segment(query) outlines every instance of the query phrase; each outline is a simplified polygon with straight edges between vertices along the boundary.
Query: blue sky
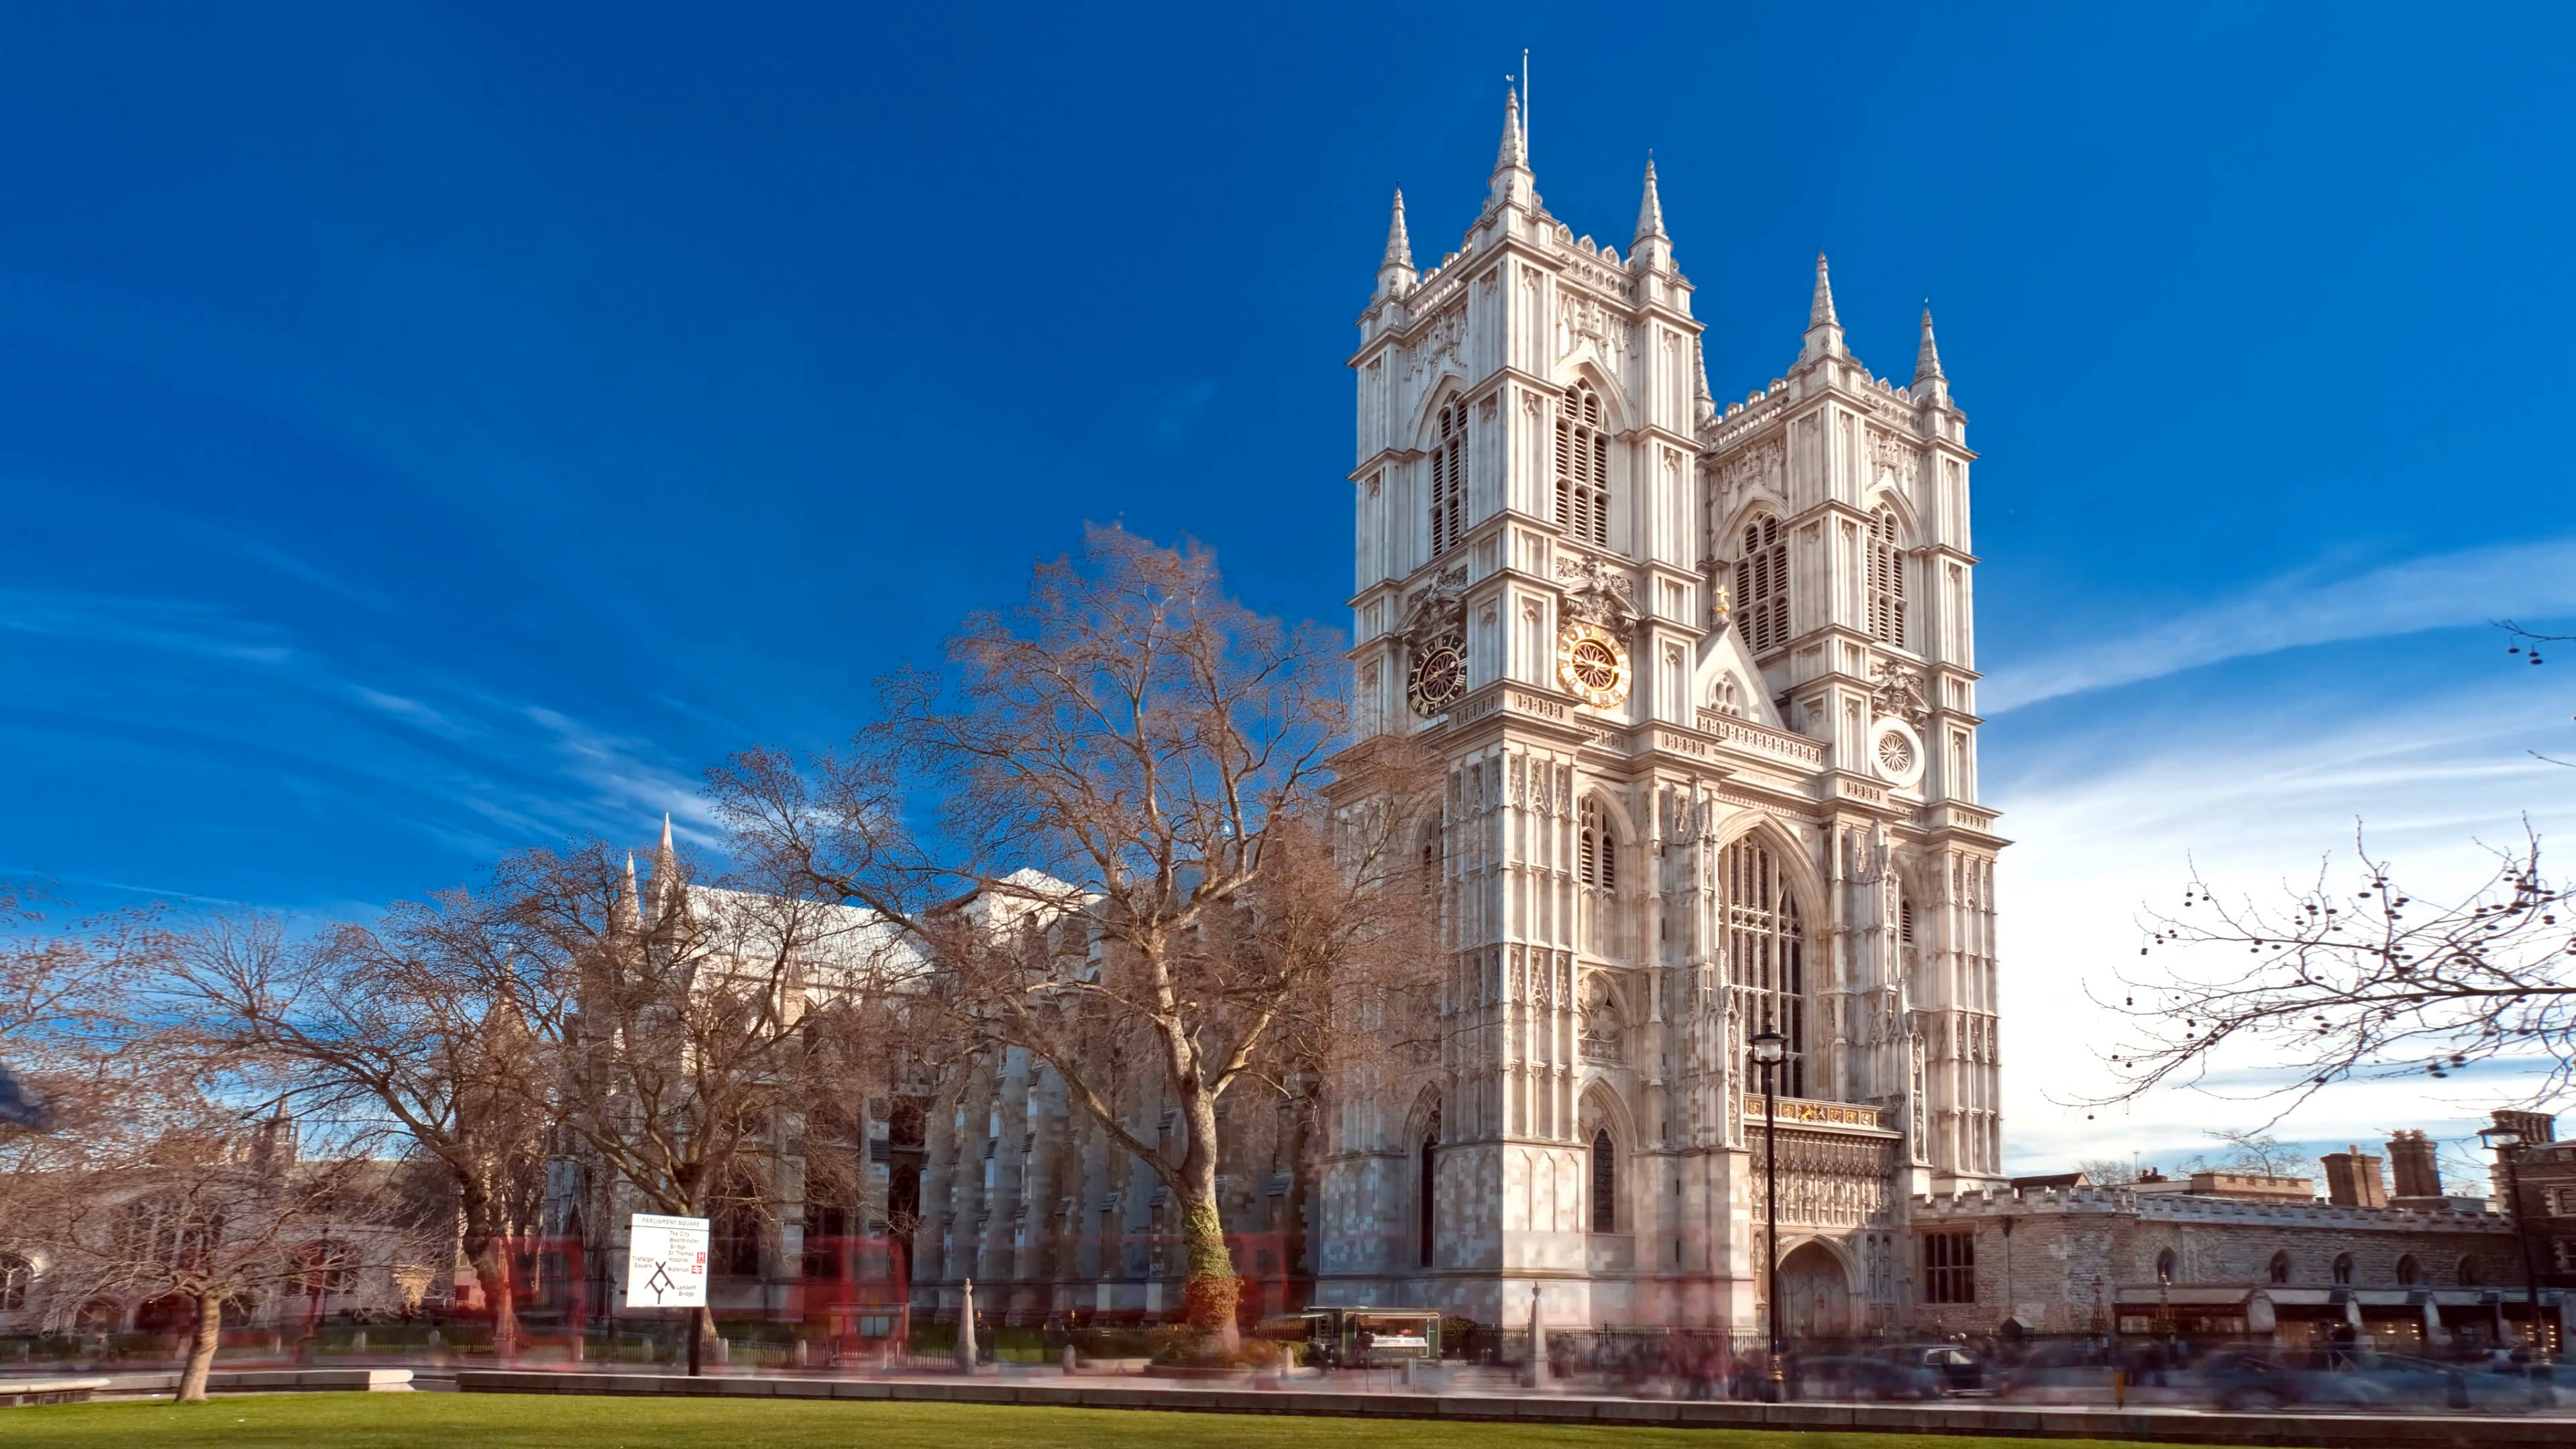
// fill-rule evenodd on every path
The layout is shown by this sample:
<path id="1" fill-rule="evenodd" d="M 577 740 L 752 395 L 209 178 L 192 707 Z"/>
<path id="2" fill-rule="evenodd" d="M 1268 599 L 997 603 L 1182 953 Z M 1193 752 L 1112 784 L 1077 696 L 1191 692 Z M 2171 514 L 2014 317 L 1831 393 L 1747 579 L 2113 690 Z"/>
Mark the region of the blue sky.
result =
<path id="1" fill-rule="evenodd" d="M 2094 1033 L 2078 984 L 2129 950 L 2136 902 L 2172 893 L 2188 852 L 2257 886 L 2329 849 L 2359 815 L 2430 875 L 2466 869 L 2470 838 L 2576 819 L 2576 775 L 2529 759 L 2534 746 L 2576 753 L 2576 686 L 2508 660 L 2486 619 L 2576 620 L 2569 411 L 2576 298 L 2563 96 L 2576 21 L 2562 6 L 2445 14 L 2374 6 L 1421 8 L 592 7 L 18 7 L 0 33 L 0 745 L 16 766 L 0 822 L 0 873 L 49 875 L 91 905 L 151 896 L 345 914 L 460 880 L 500 850 L 589 830 L 642 838 L 667 808 L 691 827 L 698 771 L 745 743 L 828 744 L 864 715 L 872 681 L 1099 518 L 1207 539 L 1255 606 L 1330 619 L 1348 586 L 1348 352 L 1398 185 L 1425 263 L 1454 243 L 1484 195 L 1506 70 L 1534 50 L 1533 165 L 1551 211 L 1624 248 L 1650 147 L 1721 399 L 1763 385 L 1795 355 L 1814 251 L 1828 248 L 1853 349 L 1902 378 L 1926 295 L 1976 445 L 1986 782 L 2009 831 L 2016 1141 L 2041 1157 L 2092 1140 L 2037 1092 Z M 2433 1107 L 2360 1098 L 2315 1133 L 2409 1125 Z M 2185 1142 L 2204 1107 L 2124 1128 Z"/>

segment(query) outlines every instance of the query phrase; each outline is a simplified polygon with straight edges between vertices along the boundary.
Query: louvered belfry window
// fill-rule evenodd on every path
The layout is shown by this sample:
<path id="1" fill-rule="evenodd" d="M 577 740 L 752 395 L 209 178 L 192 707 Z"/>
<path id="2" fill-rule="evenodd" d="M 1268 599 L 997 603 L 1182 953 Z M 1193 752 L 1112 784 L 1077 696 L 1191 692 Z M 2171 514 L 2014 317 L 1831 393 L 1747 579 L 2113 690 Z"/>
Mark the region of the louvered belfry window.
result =
<path id="1" fill-rule="evenodd" d="M 1581 886 L 1604 891 L 1615 891 L 1616 858 L 1613 839 L 1598 800 L 1587 798 L 1581 807 L 1578 847 L 1578 873 Z"/>
<path id="2" fill-rule="evenodd" d="M 1898 542 L 1898 524 L 1892 510 L 1882 509 L 1871 518 L 1867 548 L 1868 624 L 1871 635 L 1881 643 L 1902 648 L 1905 643 L 1905 600 L 1904 557 Z"/>
<path id="3" fill-rule="evenodd" d="M 1804 1047 L 1805 1000 L 1803 927 L 1797 903 L 1777 857 L 1765 846 L 1749 839 L 1724 848 L 1719 859 L 1723 940 L 1730 982 L 1749 1011 L 1741 1019 L 1773 1027 L 1788 1039 L 1787 1062 L 1776 1071 L 1778 1093 L 1797 1098 L 1808 1094 L 1807 1057 Z"/>
<path id="4" fill-rule="evenodd" d="M 1758 655 L 1785 644 L 1789 637 L 1789 559 L 1787 539 L 1776 516 L 1766 516 L 1747 524 L 1736 572 L 1734 608 L 1747 647 Z"/>
<path id="5" fill-rule="evenodd" d="M 1438 439 L 1430 455 L 1429 521 L 1432 556 L 1444 554 L 1462 541 L 1465 525 L 1468 416 L 1464 402 L 1442 407 L 1437 414 Z"/>
<path id="6" fill-rule="evenodd" d="M 1584 542 L 1606 546 L 1608 541 L 1608 512 L 1609 440 L 1602 424 L 1602 407 L 1598 396 L 1587 384 L 1579 383 L 1565 392 L 1559 410 L 1556 433 L 1556 521 L 1568 534 Z"/>

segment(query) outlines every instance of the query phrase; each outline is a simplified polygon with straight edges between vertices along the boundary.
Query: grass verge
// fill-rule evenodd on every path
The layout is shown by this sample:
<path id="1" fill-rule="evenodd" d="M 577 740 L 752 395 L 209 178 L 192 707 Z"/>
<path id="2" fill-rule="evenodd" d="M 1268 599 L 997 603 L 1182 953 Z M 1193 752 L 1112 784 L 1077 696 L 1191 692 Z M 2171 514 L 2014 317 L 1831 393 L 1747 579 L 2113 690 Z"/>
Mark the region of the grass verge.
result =
<path id="1" fill-rule="evenodd" d="M 431 1444 L 491 1449 L 995 1449 L 1118 1449 L 1210 1445 L 1233 1449 L 1306 1449 L 1363 1445 L 1370 1449 L 1683 1449 L 1926 1449 L 1924 1437 L 1870 1434 L 1480 1424 L 883 1402 L 662 1399 L 519 1395 L 318 1393 L 219 1397 L 205 1404 L 115 1403 L 0 1410 L 0 1445 L 15 1449 L 90 1449 L 105 1445 L 229 1449 L 373 1449 Z M 2034 1441 L 1943 1436 L 1936 1449 L 2030 1449 Z M 2105 1441 L 2060 1440 L 2050 1449 L 2115 1449 Z"/>

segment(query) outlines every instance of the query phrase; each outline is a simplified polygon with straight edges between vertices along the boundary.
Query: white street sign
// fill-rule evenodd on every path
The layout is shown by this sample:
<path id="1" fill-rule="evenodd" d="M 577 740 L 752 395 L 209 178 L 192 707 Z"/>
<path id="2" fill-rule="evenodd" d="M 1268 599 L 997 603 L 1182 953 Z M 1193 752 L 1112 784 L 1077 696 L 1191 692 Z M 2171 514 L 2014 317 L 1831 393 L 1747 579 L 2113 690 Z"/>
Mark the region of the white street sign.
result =
<path id="1" fill-rule="evenodd" d="M 708 1219 L 637 1213 L 631 1216 L 626 1301 L 630 1307 L 705 1307 L 710 1226 Z"/>

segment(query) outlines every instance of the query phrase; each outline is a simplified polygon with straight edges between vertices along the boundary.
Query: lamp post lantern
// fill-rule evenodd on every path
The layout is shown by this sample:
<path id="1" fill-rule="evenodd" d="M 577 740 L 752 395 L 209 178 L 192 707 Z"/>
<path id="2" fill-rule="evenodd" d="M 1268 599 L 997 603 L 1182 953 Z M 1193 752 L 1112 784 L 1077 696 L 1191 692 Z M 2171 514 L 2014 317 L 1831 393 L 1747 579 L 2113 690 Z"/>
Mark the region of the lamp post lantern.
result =
<path id="1" fill-rule="evenodd" d="M 1767 1240 L 1765 1266 L 1768 1341 L 1773 1403 L 1784 1399 L 1778 1263 L 1777 1177 L 1776 1146 L 1776 1069 L 1786 1064 L 1789 1041 L 1766 1020 L 1762 1029 L 1749 1040 L 1752 1060 L 1761 1069 L 1765 1099 L 1765 1191 Z"/>
<path id="2" fill-rule="evenodd" d="M 2480 1138 L 2496 1153 L 2506 1170 L 2508 1204 L 2525 1273 L 2528 1318 L 2526 1330 L 2527 1339 L 2533 1347 L 2535 1359 L 2545 1359 L 2548 1350 L 2540 1319 L 2536 1267 L 2529 1238 L 2518 1173 L 2518 1159 L 2525 1144 L 2523 1135 L 2518 1129 L 2501 1124 L 2479 1131 Z"/>

